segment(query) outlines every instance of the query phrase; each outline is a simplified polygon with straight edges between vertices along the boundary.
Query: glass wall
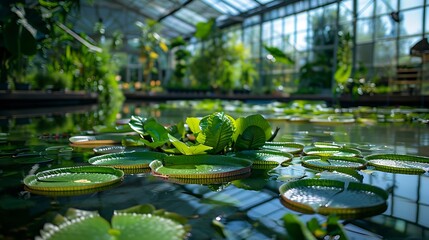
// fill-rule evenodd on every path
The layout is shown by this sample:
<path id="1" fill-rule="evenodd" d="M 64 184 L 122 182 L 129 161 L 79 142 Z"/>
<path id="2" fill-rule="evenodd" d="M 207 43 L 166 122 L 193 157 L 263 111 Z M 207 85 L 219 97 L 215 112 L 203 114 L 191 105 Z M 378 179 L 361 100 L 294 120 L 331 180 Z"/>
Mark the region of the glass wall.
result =
<path id="1" fill-rule="evenodd" d="M 375 82 L 379 86 L 388 86 L 390 81 L 397 76 L 398 68 L 407 67 L 422 68 L 422 58 L 410 55 L 410 48 L 429 33 L 429 0 L 346 0 L 340 1 L 324 0 L 300 1 L 247 17 L 240 24 L 225 29 L 231 34 L 231 29 L 238 30 L 244 44 L 250 51 L 249 59 L 253 62 L 259 72 L 260 86 L 273 90 L 279 89 L 285 92 L 319 93 L 330 92 L 334 82 L 334 75 L 337 67 L 338 33 L 349 33 L 352 37 L 350 44 L 353 50 L 352 56 L 353 70 L 352 76 L 363 77 Z M 294 64 L 273 63 L 267 59 L 267 52 L 263 46 L 277 47 L 294 60 Z"/>

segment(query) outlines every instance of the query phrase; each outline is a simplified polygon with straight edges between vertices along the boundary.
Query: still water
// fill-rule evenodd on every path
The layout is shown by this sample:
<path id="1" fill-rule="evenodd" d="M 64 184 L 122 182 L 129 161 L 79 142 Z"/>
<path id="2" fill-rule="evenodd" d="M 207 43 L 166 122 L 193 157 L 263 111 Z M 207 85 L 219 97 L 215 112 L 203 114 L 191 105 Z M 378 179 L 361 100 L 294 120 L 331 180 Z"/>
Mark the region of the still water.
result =
<path id="1" fill-rule="evenodd" d="M 147 103 L 128 103 L 117 109 L 103 110 L 96 106 L 84 106 L 69 108 L 1 112 L 0 119 L 1 128 L 0 147 L 0 239 L 34 239 L 44 224 L 51 221 L 58 213 L 63 214 L 69 207 L 99 212 L 104 218 L 109 219 L 115 209 L 123 209 L 140 204 L 153 204 L 156 208 L 178 213 L 187 218 L 192 228 L 189 239 L 285 239 L 286 233 L 281 218 L 287 213 L 295 213 L 305 222 L 315 217 L 324 222 L 325 216 L 302 214 L 286 208 L 280 201 L 278 187 L 290 177 L 313 176 L 314 172 L 304 168 L 298 164 L 266 170 L 254 170 L 250 177 L 220 184 L 201 185 L 170 182 L 152 176 L 148 173 L 127 174 L 122 184 L 103 191 L 75 196 L 44 196 L 28 192 L 23 188 L 22 180 L 26 175 L 50 168 L 81 165 L 86 165 L 88 159 L 94 155 L 91 148 L 74 148 L 68 147 L 70 136 L 81 134 L 90 134 L 95 126 L 115 123 L 121 119 L 126 119 L 133 115 L 157 118 L 159 122 L 167 125 L 183 121 L 188 117 L 200 117 L 212 113 L 212 109 L 174 108 L 166 109 L 157 104 Z M 395 174 L 376 171 L 362 171 L 363 182 L 383 188 L 389 192 L 388 207 L 383 214 L 363 219 L 344 220 L 343 223 L 350 239 L 429 239 L 429 174 L 415 175 Z M 362 123 L 334 124 L 298 122 L 276 119 L 271 119 L 272 126 L 281 128 L 275 140 L 291 141 L 309 144 L 316 141 L 359 144 L 370 149 L 365 154 L 380 152 L 429 156 L 429 125 L 420 123 Z M 48 163 L 11 165 L 1 163 L 9 153 L 35 154 L 49 147 L 64 149 L 53 154 L 54 161 Z M 235 118 L 253 113 L 244 111 L 239 112 L 223 110 Z M 213 219 L 224 224 L 225 230 L 222 235 L 213 225 Z"/>

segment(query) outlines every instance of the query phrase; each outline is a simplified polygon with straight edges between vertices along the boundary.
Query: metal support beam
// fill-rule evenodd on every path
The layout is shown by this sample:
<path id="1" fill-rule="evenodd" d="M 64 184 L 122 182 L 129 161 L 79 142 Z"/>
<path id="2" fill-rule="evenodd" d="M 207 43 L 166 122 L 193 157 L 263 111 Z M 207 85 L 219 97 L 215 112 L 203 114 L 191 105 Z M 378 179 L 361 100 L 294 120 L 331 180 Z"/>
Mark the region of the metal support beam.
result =
<path id="1" fill-rule="evenodd" d="M 187 0 L 187 1 L 180 5 L 176 8 L 172 10 L 168 13 L 164 15 L 157 19 L 159 20 L 156 21 L 160 22 L 164 19 L 172 15 L 177 12 L 184 7 L 194 1 L 192 0 Z"/>

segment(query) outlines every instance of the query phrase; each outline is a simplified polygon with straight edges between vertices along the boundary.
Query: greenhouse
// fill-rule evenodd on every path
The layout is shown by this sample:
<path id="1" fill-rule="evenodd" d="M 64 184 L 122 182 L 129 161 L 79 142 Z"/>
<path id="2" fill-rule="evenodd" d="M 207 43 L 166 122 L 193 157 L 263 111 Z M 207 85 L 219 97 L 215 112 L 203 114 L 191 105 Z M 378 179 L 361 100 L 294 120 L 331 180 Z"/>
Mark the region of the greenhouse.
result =
<path id="1" fill-rule="evenodd" d="M 0 212 L 0 239 L 332 239 L 429 239 L 429 41 L 429 2 L 425 0 L 62 0 L 5 0 L 0 2 Z"/>

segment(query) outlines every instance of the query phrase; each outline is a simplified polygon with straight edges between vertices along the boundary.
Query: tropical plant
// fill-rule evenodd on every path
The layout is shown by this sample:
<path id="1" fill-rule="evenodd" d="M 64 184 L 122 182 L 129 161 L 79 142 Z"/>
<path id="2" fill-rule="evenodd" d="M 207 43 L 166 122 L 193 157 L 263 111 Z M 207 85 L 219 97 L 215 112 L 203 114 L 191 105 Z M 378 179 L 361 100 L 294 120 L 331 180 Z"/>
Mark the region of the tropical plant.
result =
<path id="1" fill-rule="evenodd" d="M 141 138 L 132 140 L 124 143 L 131 143 L 135 145 L 145 146 L 152 149 L 179 154 L 189 155 L 204 154 L 208 153 L 213 154 L 226 153 L 229 149 L 242 150 L 249 150 L 262 148 L 267 140 L 272 139 L 271 127 L 267 120 L 260 115 L 252 115 L 245 118 L 239 118 L 236 120 L 230 116 L 222 112 L 217 112 L 201 118 L 190 117 L 186 119 L 188 130 L 186 131 L 182 122 L 167 128 L 156 122 L 152 117 L 148 119 L 136 116 L 132 116 L 129 124 L 133 130 L 139 134 Z"/>
<path id="2" fill-rule="evenodd" d="M 251 88 L 258 73 L 254 70 L 253 65 L 248 62 L 248 51 L 241 42 L 240 44 L 235 37 L 227 38 L 216 25 L 213 18 L 207 22 L 201 22 L 196 25 L 195 37 L 201 41 L 201 47 L 191 60 L 190 64 L 191 80 L 194 84 L 202 85 L 206 88 L 218 89 L 225 92 L 231 91 L 236 87 L 247 88 Z"/>
<path id="3" fill-rule="evenodd" d="M 161 54 L 165 54 L 168 50 L 168 47 L 165 39 L 161 37 L 158 33 L 160 29 L 160 26 L 157 21 L 149 19 L 144 23 L 140 22 L 136 22 L 137 27 L 139 27 L 141 31 L 140 44 L 140 53 L 139 60 L 143 65 L 143 70 L 144 80 L 146 84 L 150 84 L 151 78 L 152 73 L 158 73 L 157 62 Z"/>
<path id="4" fill-rule="evenodd" d="M 172 82 L 170 84 L 172 87 L 177 88 L 183 87 L 183 80 L 186 74 L 187 70 L 187 63 L 189 58 L 191 54 L 189 53 L 191 52 L 186 49 L 186 43 L 183 38 L 184 37 L 179 36 L 172 40 L 170 45 L 170 49 L 174 52 L 175 60 L 175 68 L 173 74 Z"/>
<path id="5" fill-rule="evenodd" d="M 347 240 L 348 238 L 346 234 L 343 225 L 339 221 L 338 217 L 333 215 L 329 215 L 325 223 L 320 223 L 317 218 L 310 219 L 307 223 L 303 223 L 296 215 L 292 214 L 287 214 L 283 216 L 283 221 L 289 237 L 292 239 L 313 240 L 322 239 L 336 239 Z"/>
<path id="6" fill-rule="evenodd" d="M 66 0 L 53 2 L 51 1 L 37 1 L 31 4 L 21 0 L 9 0 L 0 2 L 0 64 L 1 68 L 0 83 L 6 83 L 10 80 L 15 84 L 22 82 L 26 79 L 25 74 L 31 57 L 38 53 L 38 47 L 52 32 L 54 25 L 65 20 L 68 13 L 73 9 L 79 6 L 79 0 Z"/>
<path id="7" fill-rule="evenodd" d="M 185 239 L 190 229 L 186 219 L 178 214 L 166 211 L 162 209 L 157 209 L 152 205 L 147 204 L 135 206 L 121 210 L 115 210 L 110 223 L 95 211 L 89 211 L 69 208 L 64 216 L 59 214 L 54 218 L 52 223 L 46 223 L 40 233 L 41 235 L 35 239 L 69 239 L 73 238 L 88 239 L 140 239 L 143 237 L 149 239 Z"/>

